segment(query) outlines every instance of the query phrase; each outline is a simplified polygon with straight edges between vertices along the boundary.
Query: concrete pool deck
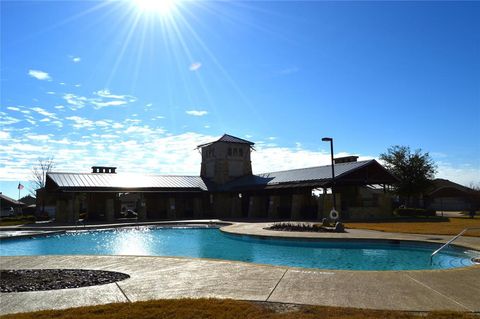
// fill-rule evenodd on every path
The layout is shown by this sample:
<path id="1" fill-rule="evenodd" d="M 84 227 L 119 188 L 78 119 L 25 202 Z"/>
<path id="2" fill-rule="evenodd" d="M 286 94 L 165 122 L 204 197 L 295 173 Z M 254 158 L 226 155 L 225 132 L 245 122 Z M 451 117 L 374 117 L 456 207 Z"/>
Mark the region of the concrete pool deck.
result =
<path id="1" fill-rule="evenodd" d="M 80 288 L 33 292 L 0 293 L 0 314 L 23 312 L 48 309 L 58 309 L 115 302 L 130 302 L 155 299 L 190 298 L 205 297 L 302 304 L 378 309 L 417 311 L 448 310 L 480 312 L 480 265 L 457 269 L 418 271 L 352 271 L 309 269 L 265 265 L 219 260 L 167 257 L 125 256 L 22 256 L 18 257 L 0 257 L 0 269 L 56 269 L 61 268 L 111 270 L 129 274 L 132 278 L 112 284 Z M 452 236 L 419 235 L 350 230 L 346 233 L 339 234 L 282 232 L 264 230 L 264 223 L 240 223 L 222 228 L 226 232 L 264 236 L 277 236 L 319 238 L 330 238 L 338 236 L 345 238 L 396 239 L 446 242 Z M 480 250 L 480 238 L 462 237 L 457 244 Z"/>

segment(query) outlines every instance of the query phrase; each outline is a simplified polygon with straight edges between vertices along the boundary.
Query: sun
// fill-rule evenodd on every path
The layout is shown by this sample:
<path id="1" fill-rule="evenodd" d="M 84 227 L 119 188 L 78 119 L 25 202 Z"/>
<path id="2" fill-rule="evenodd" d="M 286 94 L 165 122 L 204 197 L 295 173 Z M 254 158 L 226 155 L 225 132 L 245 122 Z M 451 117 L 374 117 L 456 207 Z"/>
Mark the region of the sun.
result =
<path id="1" fill-rule="evenodd" d="M 171 15 L 176 8 L 178 0 L 132 0 L 137 9 L 142 13 L 151 14 L 157 14 L 161 16 Z"/>

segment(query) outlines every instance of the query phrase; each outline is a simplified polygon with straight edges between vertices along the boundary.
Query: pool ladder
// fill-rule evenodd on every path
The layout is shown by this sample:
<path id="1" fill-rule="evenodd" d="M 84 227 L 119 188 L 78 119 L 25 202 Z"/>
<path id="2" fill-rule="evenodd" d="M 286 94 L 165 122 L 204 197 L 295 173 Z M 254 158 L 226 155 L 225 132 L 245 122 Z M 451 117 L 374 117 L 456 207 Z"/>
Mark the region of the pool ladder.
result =
<path id="1" fill-rule="evenodd" d="M 432 253 L 430 257 L 430 265 L 432 265 L 433 261 L 433 257 L 444 248 L 450 244 L 461 236 L 466 232 L 470 230 L 480 229 L 480 227 L 469 227 L 471 228 L 466 228 L 443 245 Z"/>

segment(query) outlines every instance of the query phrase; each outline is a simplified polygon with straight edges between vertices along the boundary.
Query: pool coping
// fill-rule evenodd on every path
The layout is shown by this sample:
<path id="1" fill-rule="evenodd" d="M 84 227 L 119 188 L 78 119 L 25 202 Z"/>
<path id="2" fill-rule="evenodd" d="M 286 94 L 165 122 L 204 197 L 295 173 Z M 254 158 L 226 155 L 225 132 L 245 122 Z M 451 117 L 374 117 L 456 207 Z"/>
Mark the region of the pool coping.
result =
<path id="1" fill-rule="evenodd" d="M 342 240 L 392 240 L 416 242 L 425 242 L 430 243 L 443 244 L 454 236 L 448 235 L 441 235 L 385 232 L 372 230 L 354 229 L 349 229 L 345 232 L 340 233 L 326 232 L 302 232 L 284 231 L 270 230 L 265 228 L 273 224 L 272 222 L 264 222 L 260 223 L 234 223 L 219 228 L 223 232 L 238 235 L 247 235 L 256 237 L 267 238 L 297 239 L 308 240 L 333 240 L 337 239 Z M 480 252 L 480 237 L 471 237 L 465 236 L 458 239 L 450 245 Z"/>
<path id="2" fill-rule="evenodd" d="M 81 288 L 19 293 L 1 293 L 0 304 L 0 314 L 49 309 L 62 309 L 71 307 L 120 302 L 166 298 L 204 297 L 237 299 L 242 300 L 378 309 L 413 311 L 449 310 L 480 312 L 480 287 L 474 286 L 480 276 L 480 265 L 460 268 L 429 270 L 394 271 L 332 270 L 267 265 L 233 261 L 195 258 L 140 256 L 31 256 L 1 257 L 0 269 L 53 268 L 99 269 L 129 273 L 132 278 L 119 283 Z M 311 234 L 265 230 L 265 223 L 239 223 L 215 220 L 228 225 L 221 227 L 221 231 L 234 234 L 283 238 L 332 239 L 332 234 L 315 233 Z M 429 241 L 422 235 L 368 231 L 334 235 L 346 239 L 384 239 L 438 242 L 434 240 Z M 470 237 L 475 239 L 462 242 L 460 246 L 480 251 L 480 238 Z M 153 223 L 152 225 L 179 224 L 192 223 L 192 221 L 176 222 Z M 152 223 L 141 224 L 133 226 L 146 226 Z M 123 223 L 116 227 L 129 227 Z"/>

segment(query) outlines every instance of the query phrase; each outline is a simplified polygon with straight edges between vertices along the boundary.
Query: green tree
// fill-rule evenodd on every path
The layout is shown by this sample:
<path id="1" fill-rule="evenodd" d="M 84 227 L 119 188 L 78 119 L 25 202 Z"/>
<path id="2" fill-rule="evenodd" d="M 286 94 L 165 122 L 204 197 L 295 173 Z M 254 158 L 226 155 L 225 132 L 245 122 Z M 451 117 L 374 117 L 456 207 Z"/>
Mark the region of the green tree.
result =
<path id="1" fill-rule="evenodd" d="M 389 147 L 386 153 L 380 154 L 380 159 L 383 161 L 386 168 L 400 180 L 394 187 L 397 194 L 405 199 L 408 205 L 417 205 L 420 195 L 426 191 L 435 175 L 436 171 L 436 165 L 428 153 L 423 153 L 421 149 L 419 149 L 412 153 L 409 146 L 396 146 Z"/>

